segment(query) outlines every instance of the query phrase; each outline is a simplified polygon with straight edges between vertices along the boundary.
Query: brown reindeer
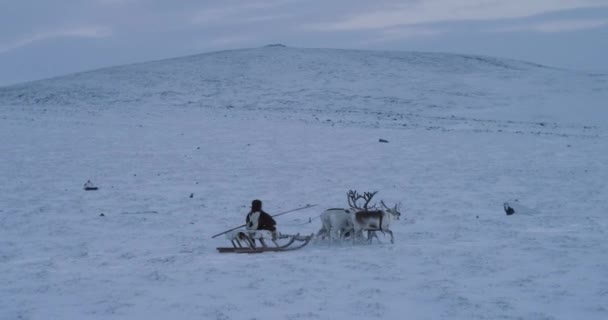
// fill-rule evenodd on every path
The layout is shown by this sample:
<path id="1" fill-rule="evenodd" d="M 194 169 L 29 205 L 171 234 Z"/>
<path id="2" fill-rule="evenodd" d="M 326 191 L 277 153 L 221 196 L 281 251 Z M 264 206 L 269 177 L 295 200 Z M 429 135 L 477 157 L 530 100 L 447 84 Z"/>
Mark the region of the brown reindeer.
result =
<path id="1" fill-rule="evenodd" d="M 381 231 L 384 233 L 388 233 L 391 237 L 391 243 L 394 243 L 394 238 L 392 230 L 390 230 L 390 225 L 393 219 L 398 220 L 400 217 L 399 205 L 395 205 L 393 208 L 389 208 L 382 200 L 381 203 L 385 210 L 378 209 L 375 204 L 370 207 L 369 203 L 377 192 L 366 192 L 362 195 L 351 189 L 347 194 L 347 200 L 350 206 L 357 210 L 354 215 L 351 216 L 353 225 L 354 233 L 353 242 L 357 236 L 361 237 L 363 231 L 368 231 L 368 241 L 371 242 L 373 236 L 375 236 L 375 231 Z M 363 199 L 364 203 L 363 206 L 356 204 L 359 199 Z"/>

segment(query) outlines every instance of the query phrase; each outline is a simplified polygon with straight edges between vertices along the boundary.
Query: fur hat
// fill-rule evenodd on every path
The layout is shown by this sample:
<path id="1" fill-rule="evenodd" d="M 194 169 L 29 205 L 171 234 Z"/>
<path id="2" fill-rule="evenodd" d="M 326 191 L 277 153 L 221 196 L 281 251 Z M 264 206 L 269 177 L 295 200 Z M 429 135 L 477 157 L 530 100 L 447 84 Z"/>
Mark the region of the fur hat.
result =
<path id="1" fill-rule="evenodd" d="M 262 209 L 262 201 L 257 199 L 255 200 L 253 200 L 251 206 L 251 210 L 252 212 L 261 211 Z"/>

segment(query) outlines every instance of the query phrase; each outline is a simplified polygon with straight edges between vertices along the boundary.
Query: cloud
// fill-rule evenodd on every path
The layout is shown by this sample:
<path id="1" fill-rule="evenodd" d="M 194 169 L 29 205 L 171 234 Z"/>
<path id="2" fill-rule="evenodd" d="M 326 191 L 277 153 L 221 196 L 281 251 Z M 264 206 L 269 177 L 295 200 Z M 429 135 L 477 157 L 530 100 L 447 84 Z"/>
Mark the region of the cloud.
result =
<path id="1" fill-rule="evenodd" d="M 97 3 L 101 5 L 123 5 L 136 2 L 139 0 L 95 0 L 95 3 Z"/>
<path id="2" fill-rule="evenodd" d="M 560 1 L 548 0 L 538 0 L 534 1 L 522 0 L 499 1 L 495 0 L 462 0 L 458 1 L 446 0 L 426 0 L 424 1 L 392 2 L 380 9 L 373 10 L 363 13 L 354 13 L 342 19 L 335 21 L 307 25 L 308 29 L 318 31 L 347 31 L 381 29 L 398 26 L 455 21 L 480 21 L 521 18 L 550 12 L 602 6 L 608 6 L 608 2 L 601 0 L 564 0 Z"/>
<path id="3" fill-rule="evenodd" d="M 110 28 L 101 26 L 84 26 L 82 27 L 40 32 L 23 37 L 11 43 L 4 44 L 0 44 L 0 54 L 28 45 L 35 42 L 55 38 L 101 38 L 111 36 L 112 32 Z"/>
<path id="4" fill-rule="evenodd" d="M 530 31 L 545 33 L 563 32 L 599 28 L 604 26 L 608 26 L 608 19 L 600 20 L 559 20 L 528 24 L 524 25 L 513 26 L 495 29 L 490 31 L 499 32 L 507 32 Z"/>
<path id="5" fill-rule="evenodd" d="M 267 0 L 265 1 L 251 1 L 241 5 L 206 8 L 197 11 L 192 15 L 190 20 L 192 24 L 197 25 L 220 24 L 231 24 L 245 21 L 246 22 L 253 22 L 266 21 L 275 18 L 284 18 L 289 14 L 285 13 L 273 14 L 269 14 L 268 11 L 277 7 L 286 5 L 290 3 L 290 1 Z"/>
<path id="6" fill-rule="evenodd" d="M 390 28 L 379 30 L 373 30 L 372 32 L 373 36 L 361 38 L 356 42 L 357 46 L 368 47 L 372 46 L 375 48 L 379 45 L 383 45 L 389 43 L 397 43 L 403 40 L 406 40 L 418 38 L 427 38 L 441 35 L 449 32 L 449 30 L 441 28 L 410 26 L 402 27 Z"/>
<path id="7" fill-rule="evenodd" d="M 293 14 L 283 13 L 281 13 L 276 14 L 262 15 L 251 17 L 246 18 L 242 21 L 252 23 L 259 22 L 276 21 L 281 20 L 285 20 L 294 17 L 294 15 Z"/>
<path id="8" fill-rule="evenodd" d="M 231 37 L 226 37 L 216 38 L 209 41 L 209 44 L 223 46 L 228 46 L 246 43 L 246 42 L 251 40 L 251 38 L 250 37 L 238 36 L 229 36 Z"/>
<path id="9" fill-rule="evenodd" d="M 382 30 L 378 36 L 373 38 L 369 43 L 384 42 L 421 37 L 437 36 L 447 32 L 447 30 L 442 29 L 438 28 L 422 27 L 401 27 L 397 28 L 393 28 L 387 29 Z"/>

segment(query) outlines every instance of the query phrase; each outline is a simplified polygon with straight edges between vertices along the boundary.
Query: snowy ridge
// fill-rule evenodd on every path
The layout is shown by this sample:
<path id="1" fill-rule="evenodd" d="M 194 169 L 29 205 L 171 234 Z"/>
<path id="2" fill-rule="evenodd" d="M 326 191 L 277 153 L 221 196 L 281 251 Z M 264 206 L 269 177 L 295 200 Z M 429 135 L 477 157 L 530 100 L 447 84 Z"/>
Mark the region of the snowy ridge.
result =
<path id="1" fill-rule="evenodd" d="M 262 112 L 284 118 L 326 122 L 346 122 L 354 125 L 407 127 L 418 126 L 429 129 L 486 131 L 500 130 L 517 133 L 594 136 L 598 134 L 595 125 L 604 125 L 601 115 L 608 118 L 608 111 L 603 102 L 608 100 L 608 75 L 592 75 L 554 69 L 524 62 L 486 57 L 432 53 L 411 53 L 263 47 L 258 49 L 226 51 L 105 69 L 9 87 L 0 88 L 0 103 L 16 106 L 33 106 L 37 108 L 70 107 L 96 112 L 135 107 L 150 108 L 155 105 L 176 107 L 209 109 L 213 114 L 240 111 Z M 521 125 L 521 121 L 535 122 L 532 126 Z"/>
<path id="2" fill-rule="evenodd" d="M 440 54 L 280 48 L 271 47 L 221 52 L 98 70 L 59 78 L 0 88 L 0 309 L 0 319 L 396 319 L 608 319 L 608 215 L 608 152 L 606 118 L 607 76 L 583 74 L 501 59 Z M 347 190 L 374 191 L 388 204 L 403 201 L 402 219 L 390 225 L 395 234 L 395 245 L 380 234 L 381 243 L 366 245 L 312 243 L 299 251 L 253 255 L 218 254 L 214 248 L 230 244 L 224 239 L 210 236 L 244 223 L 252 198 L 264 200 L 264 209 L 272 214 L 309 204 L 320 206 L 277 217 L 280 232 L 309 234 L 321 228 L 317 218 L 324 209 L 345 206 Z M 529 214 L 505 215 L 503 202 L 514 200 L 531 209 Z M 83 186 L 89 179 L 99 190 L 85 191 Z"/>

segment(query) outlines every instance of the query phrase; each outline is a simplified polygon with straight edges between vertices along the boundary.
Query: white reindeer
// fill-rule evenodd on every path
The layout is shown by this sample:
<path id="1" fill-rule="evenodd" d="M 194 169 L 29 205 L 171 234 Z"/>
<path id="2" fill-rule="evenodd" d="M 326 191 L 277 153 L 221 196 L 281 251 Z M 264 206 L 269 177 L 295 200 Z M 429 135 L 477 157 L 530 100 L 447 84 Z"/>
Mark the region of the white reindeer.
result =
<path id="1" fill-rule="evenodd" d="M 399 220 L 401 214 L 400 211 L 399 204 L 396 204 L 393 208 L 389 208 L 382 200 L 381 203 L 385 210 L 378 210 L 375 206 L 371 206 L 372 210 L 368 209 L 368 204 L 376 193 L 365 192 L 363 196 L 359 195 L 356 191 L 352 190 L 348 192 L 347 197 L 349 205 L 357 210 L 351 217 L 354 232 L 353 243 L 357 237 L 361 237 L 363 231 L 368 231 L 368 241 L 371 242 L 375 231 L 381 231 L 384 233 L 388 233 L 391 237 L 391 243 L 394 243 L 394 236 L 392 230 L 390 230 L 390 225 L 393 219 Z M 365 202 L 362 208 L 356 202 L 362 198 Z"/>
<path id="2" fill-rule="evenodd" d="M 352 233 L 353 228 L 351 216 L 355 211 L 351 209 L 335 208 L 324 210 L 320 217 L 323 225 L 317 234 L 317 237 L 322 239 L 328 236 L 331 242 L 334 239 L 343 239 L 348 232 Z"/>

